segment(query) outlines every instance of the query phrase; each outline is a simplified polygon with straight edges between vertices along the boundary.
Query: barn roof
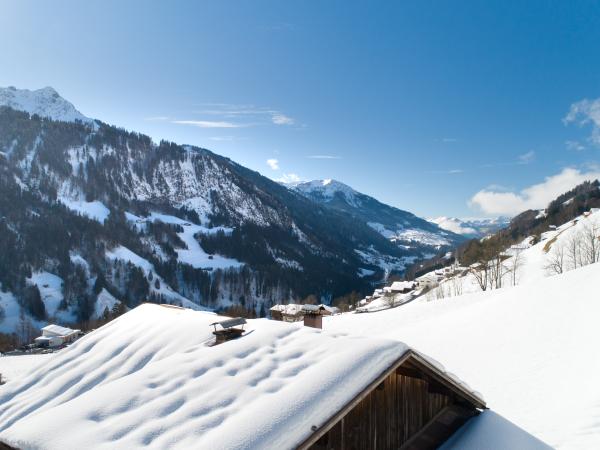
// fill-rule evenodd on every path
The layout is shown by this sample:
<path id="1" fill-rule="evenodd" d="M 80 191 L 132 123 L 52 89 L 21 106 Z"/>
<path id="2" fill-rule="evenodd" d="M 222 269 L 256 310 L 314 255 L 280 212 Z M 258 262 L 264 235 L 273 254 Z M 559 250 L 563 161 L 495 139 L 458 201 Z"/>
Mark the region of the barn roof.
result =
<path id="1" fill-rule="evenodd" d="M 293 448 L 310 437 L 316 427 L 320 427 L 402 358 L 416 353 L 403 342 L 323 331 L 294 324 L 262 319 L 248 320 L 246 335 L 213 348 L 206 345 L 212 337 L 209 325 L 222 318 L 210 313 L 148 305 L 142 305 L 79 340 L 20 381 L 7 384 L 0 393 L 0 441 L 43 449 L 86 448 L 220 448 Z M 477 394 L 457 383 L 436 363 L 420 355 L 445 380 L 465 395 L 478 399 Z M 70 433 L 54 433 L 55 429 L 69 429 Z M 33 397 L 38 408 L 30 408 Z"/>
<path id="2" fill-rule="evenodd" d="M 79 331 L 67 327 L 63 327 L 58 325 L 52 324 L 51 324 L 42 328 L 41 330 L 44 331 L 60 336 L 67 336 L 77 331 Z"/>

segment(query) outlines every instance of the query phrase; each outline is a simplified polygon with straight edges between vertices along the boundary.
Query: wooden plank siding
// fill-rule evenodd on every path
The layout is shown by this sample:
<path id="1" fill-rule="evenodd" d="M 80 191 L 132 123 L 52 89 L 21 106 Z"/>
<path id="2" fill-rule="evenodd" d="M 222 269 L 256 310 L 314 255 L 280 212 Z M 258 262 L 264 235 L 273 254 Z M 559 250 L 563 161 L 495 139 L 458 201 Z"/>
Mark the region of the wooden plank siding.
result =
<path id="1" fill-rule="evenodd" d="M 318 430 L 298 448 L 316 450 L 358 450 L 432 449 L 436 448 L 461 426 L 466 420 L 479 412 L 479 408 L 486 406 L 479 400 L 475 403 L 466 397 L 459 386 L 453 386 L 452 381 L 446 380 L 444 373 L 432 374 L 437 370 L 427 362 L 418 358 L 419 355 L 409 355 L 400 360 L 391 370 L 383 374 L 352 402 Z"/>

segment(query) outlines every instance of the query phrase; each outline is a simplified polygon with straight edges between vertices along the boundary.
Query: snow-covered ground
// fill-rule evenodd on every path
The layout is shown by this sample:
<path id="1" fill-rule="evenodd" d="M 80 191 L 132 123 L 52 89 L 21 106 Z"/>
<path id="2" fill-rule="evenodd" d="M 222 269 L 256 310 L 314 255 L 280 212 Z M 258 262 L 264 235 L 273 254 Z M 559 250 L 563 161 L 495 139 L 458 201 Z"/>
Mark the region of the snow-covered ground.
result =
<path id="1" fill-rule="evenodd" d="M 120 303 L 114 296 L 110 294 L 104 287 L 98 295 L 95 305 L 94 318 L 101 318 L 106 310 L 110 313 L 116 305 Z"/>
<path id="2" fill-rule="evenodd" d="M 48 317 L 55 319 L 62 323 L 74 322 L 76 318 L 71 311 L 61 310 L 59 308 L 63 298 L 62 288 L 63 282 L 62 278 L 48 272 L 43 271 L 39 272 L 34 272 L 29 280 L 30 283 L 35 284 L 38 288 L 47 313 Z"/>
<path id="3" fill-rule="evenodd" d="M 61 196 L 59 199 L 68 209 L 79 214 L 102 223 L 108 218 L 110 211 L 102 202 L 96 200 L 96 201 L 87 202 L 83 200 L 71 198 L 66 196 Z"/>
<path id="4" fill-rule="evenodd" d="M 324 329 L 342 333 L 353 333 L 399 339 L 440 361 L 449 369 L 483 393 L 490 409 L 554 447 L 565 449 L 600 449 L 600 360 L 597 356 L 600 332 L 597 321 L 600 316 L 600 262 L 556 276 L 545 278 L 541 277 L 515 287 L 475 293 L 437 301 L 415 301 L 401 307 L 372 314 L 345 314 L 324 318 Z"/>

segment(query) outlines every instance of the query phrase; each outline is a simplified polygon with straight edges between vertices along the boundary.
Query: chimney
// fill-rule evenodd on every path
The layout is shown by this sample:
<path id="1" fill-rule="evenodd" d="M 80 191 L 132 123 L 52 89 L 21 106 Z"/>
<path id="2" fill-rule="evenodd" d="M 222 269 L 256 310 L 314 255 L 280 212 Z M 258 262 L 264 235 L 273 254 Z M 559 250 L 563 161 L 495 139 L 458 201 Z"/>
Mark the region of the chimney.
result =
<path id="1" fill-rule="evenodd" d="M 303 309 L 304 317 L 304 326 L 315 328 L 322 329 L 322 312 L 325 308 L 323 306 L 311 305 L 304 305 Z"/>

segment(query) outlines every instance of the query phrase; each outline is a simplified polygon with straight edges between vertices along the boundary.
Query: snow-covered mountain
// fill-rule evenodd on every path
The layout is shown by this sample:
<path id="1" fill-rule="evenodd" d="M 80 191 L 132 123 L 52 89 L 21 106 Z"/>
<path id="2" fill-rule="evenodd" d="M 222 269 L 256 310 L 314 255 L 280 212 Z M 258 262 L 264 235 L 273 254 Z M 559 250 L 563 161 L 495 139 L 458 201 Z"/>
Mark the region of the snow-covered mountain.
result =
<path id="1" fill-rule="evenodd" d="M 0 235 L 0 276 L 5 316 L 14 318 L 0 325 L 5 332 L 15 328 L 22 308 L 28 312 L 35 327 L 52 318 L 60 322 L 89 320 L 105 315 L 103 305 L 132 307 L 145 300 L 220 309 L 238 305 L 261 315 L 274 302 L 297 301 L 313 293 L 326 302 L 349 292 L 371 290 L 371 284 L 394 272 L 401 273 L 407 266 L 453 241 L 452 235 L 410 214 L 389 207 L 344 187 L 348 207 L 336 206 L 341 186 L 331 183 L 338 193 L 328 202 L 316 201 L 295 190 L 291 190 L 206 149 L 167 142 L 154 143 L 149 137 L 87 119 L 52 89 L 29 91 L 4 88 L 0 110 Z M 60 287 L 51 291 L 35 280 L 50 278 Z M 394 223 L 389 230 L 382 224 Z"/>
<path id="2" fill-rule="evenodd" d="M 420 218 L 409 212 L 384 204 L 373 198 L 357 191 L 342 182 L 329 179 L 290 184 L 286 186 L 314 201 L 334 210 L 346 213 L 363 222 L 386 238 L 400 247 L 412 249 L 419 252 L 421 257 L 438 253 L 441 249 L 453 247 L 466 239 L 459 233 L 444 229 L 436 224 Z"/>
<path id="3" fill-rule="evenodd" d="M 489 218 L 461 218 L 441 216 L 441 217 L 426 219 L 429 221 L 437 225 L 441 228 L 448 231 L 471 238 L 479 238 L 487 235 L 492 234 L 502 228 L 506 227 L 510 222 L 510 218 L 505 217 Z"/>
<path id="4" fill-rule="evenodd" d="M 7 106 L 19 110 L 60 121 L 64 121 L 68 122 L 79 121 L 90 124 L 93 120 L 85 116 L 76 109 L 73 104 L 69 102 L 59 95 L 57 91 L 51 87 L 46 87 L 38 90 L 18 89 L 14 87 L 0 88 L 0 106 Z"/>

